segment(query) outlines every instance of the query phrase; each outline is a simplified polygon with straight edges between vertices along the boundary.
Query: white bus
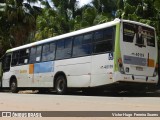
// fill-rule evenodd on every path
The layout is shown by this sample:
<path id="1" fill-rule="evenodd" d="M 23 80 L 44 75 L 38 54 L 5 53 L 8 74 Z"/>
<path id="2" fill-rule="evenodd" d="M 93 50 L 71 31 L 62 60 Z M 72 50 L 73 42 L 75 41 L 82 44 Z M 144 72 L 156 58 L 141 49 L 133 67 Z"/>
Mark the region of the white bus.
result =
<path id="1" fill-rule="evenodd" d="M 68 88 L 92 88 L 110 85 L 116 86 L 120 85 L 124 85 L 123 88 L 134 85 L 136 85 L 138 90 L 138 85 L 153 85 L 155 86 L 158 82 L 157 66 L 158 54 L 156 35 L 154 28 L 145 24 L 128 20 L 116 19 L 113 21 L 109 22 L 73 32 L 43 40 L 36 42 L 11 49 L 7 51 L 3 60 L 3 73 L 1 83 L 2 88 L 9 88 L 14 93 L 21 89 L 46 89 L 54 88 L 58 94 L 65 94 Z"/>

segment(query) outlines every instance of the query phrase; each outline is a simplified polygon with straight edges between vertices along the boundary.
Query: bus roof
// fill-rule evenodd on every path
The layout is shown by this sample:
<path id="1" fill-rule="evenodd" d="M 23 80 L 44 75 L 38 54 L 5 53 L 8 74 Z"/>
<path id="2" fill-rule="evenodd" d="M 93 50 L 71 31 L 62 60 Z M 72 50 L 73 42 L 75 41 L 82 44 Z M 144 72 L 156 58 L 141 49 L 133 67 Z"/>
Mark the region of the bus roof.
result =
<path id="1" fill-rule="evenodd" d="M 35 42 L 28 44 L 18 47 L 7 50 L 6 53 L 12 52 L 18 50 L 28 48 L 30 47 L 39 45 L 47 43 L 61 39 L 74 36 L 77 35 L 89 32 L 101 29 L 115 25 L 118 23 L 120 23 L 120 21 L 124 22 L 128 22 L 137 24 L 152 28 L 153 30 L 154 28 L 148 25 L 133 21 L 120 19 L 116 18 L 114 21 L 108 22 L 98 25 L 97 25 L 83 29 L 72 32 L 57 36 L 49 38 Z"/>
<path id="2" fill-rule="evenodd" d="M 122 22 L 134 23 L 135 24 L 147 27 L 155 30 L 155 28 L 146 24 L 134 21 L 121 19 Z"/>
<path id="3" fill-rule="evenodd" d="M 28 48 L 34 46 L 43 44 L 54 41 L 65 38 L 70 37 L 81 34 L 89 32 L 96 30 L 101 29 L 115 25 L 120 22 L 120 19 L 116 19 L 113 21 L 109 22 L 94 26 L 79 30 L 72 32 L 57 36 L 49 38 L 35 42 L 28 44 L 18 47 L 7 50 L 7 52 L 5 53 L 11 52 L 22 49 Z"/>

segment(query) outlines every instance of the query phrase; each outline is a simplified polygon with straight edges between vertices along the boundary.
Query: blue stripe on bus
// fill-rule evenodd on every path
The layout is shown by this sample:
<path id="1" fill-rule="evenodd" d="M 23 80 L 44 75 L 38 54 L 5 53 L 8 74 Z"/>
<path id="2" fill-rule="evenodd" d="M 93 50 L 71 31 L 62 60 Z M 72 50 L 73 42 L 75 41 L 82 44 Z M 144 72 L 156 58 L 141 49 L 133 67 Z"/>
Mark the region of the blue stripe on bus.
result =
<path id="1" fill-rule="evenodd" d="M 35 75 L 37 73 L 43 73 L 54 72 L 54 61 L 52 61 L 48 62 L 38 63 L 34 64 L 34 71 Z"/>

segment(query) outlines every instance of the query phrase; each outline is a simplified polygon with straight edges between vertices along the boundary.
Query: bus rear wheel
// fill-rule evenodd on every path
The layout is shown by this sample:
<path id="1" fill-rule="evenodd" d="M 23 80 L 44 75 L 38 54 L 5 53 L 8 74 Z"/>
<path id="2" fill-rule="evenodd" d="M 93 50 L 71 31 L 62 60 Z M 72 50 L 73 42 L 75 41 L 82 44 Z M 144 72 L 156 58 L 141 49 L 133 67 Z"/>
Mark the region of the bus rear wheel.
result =
<path id="1" fill-rule="evenodd" d="M 12 80 L 10 84 L 10 91 L 13 93 L 18 93 L 17 83 L 16 80 Z"/>
<path id="2" fill-rule="evenodd" d="M 67 93 L 67 85 L 66 78 L 65 77 L 61 75 L 62 76 L 58 76 L 55 83 L 55 89 L 57 94 L 62 95 Z"/>

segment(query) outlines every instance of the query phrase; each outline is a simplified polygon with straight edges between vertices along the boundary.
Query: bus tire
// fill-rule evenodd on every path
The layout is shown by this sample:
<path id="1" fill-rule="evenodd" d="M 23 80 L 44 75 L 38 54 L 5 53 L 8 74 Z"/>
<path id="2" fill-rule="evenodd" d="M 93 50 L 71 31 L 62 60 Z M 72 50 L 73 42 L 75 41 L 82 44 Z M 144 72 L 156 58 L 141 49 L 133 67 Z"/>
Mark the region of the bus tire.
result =
<path id="1" fill-rule="evenodd" d="M 63 75 L 59 75 L 61 76 L 58 76 L 55 82 L 55 89 L 57 94 L 62 95 L 67 93 L 67 84 L 66 79 Z"/>
<path id="2" fill-rule="evenodd" d="M 18 90 L 17 83 L 16 79 L 12 79 L 10 83 L 10 91 L 13 93 L 18 93 Z"/>

